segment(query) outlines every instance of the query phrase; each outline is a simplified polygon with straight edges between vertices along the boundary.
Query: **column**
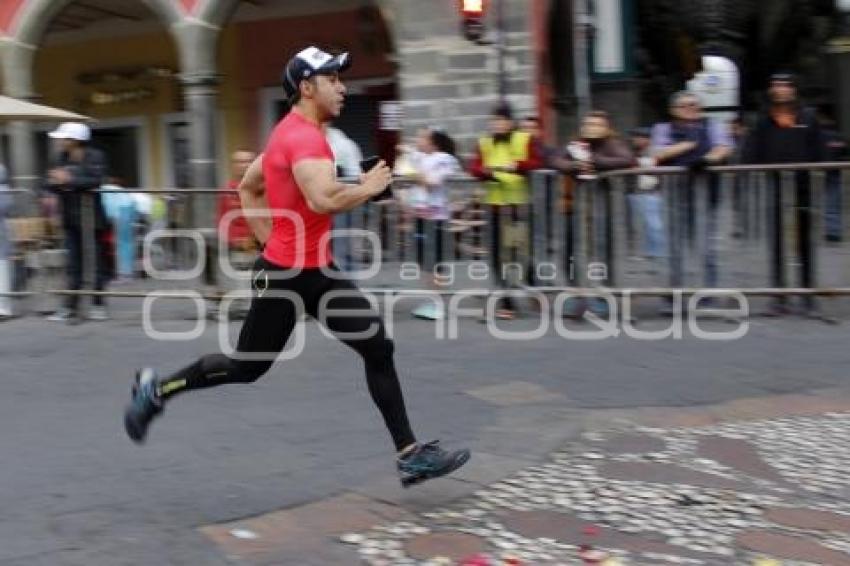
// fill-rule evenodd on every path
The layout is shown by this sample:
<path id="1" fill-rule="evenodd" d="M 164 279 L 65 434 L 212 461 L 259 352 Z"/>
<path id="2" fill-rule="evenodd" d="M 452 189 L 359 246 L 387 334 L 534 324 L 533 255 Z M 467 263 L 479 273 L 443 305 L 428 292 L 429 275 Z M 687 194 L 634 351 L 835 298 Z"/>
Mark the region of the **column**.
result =
<path id="1" fill-rule="evenodd" d="M 216 142 L 218 138 L 216 113 L 219 78 L 216 68 L 216 56 L 219 28 L 200 20 L 186 21 L 175 28 L 175 34 L 180 49 L 181 67 L 181 79 L 185 109 L 188 115 L 190 138 L 190 168 L 192 176 L 192 187 L 199 189 L 214 189 L 218 186 L 216 161 L 217 151 Z M 186 199 L 189 204 L 186 216 L 187 227 L 195 228 L 212 227 L 214 223 L 214 197 L 210 195 Z"/>
<path id="2" fill-rule="evenodd" d="M 218 77 L 209 75 L 197 76 L 184 76 L 182 79 L 184 100 L 189 122 L 190 142 L 190 167 L 193 188 L 204 189 L 213 189 L 217 187 L 217 179 L 216 142 L 217 138 L 216 115 L 216 103 L 218 91 Z M 192 200 L 197 204 L 190 210 L 189 226 L 198 227 L 211 226 L 213 208 L 208 204 L 214 200 L 211 196 L 201 196 Z"/>
<path id="3" fill-rule="evenodd" d="M 11 174 L 10 182 L 13 188 L 37 188 L 41 172 L 36 171 L 35 141 L 31 124 L 23 121 L 13 121 L 8 124 L 11 163 L 7 164 Z M 4 90 L 6 95 L 25 100 L 35 100 L 33 88 L 33 59 L 35 47 L 15 42 L 4 44 L 0 61 L 2 67 Z"/>

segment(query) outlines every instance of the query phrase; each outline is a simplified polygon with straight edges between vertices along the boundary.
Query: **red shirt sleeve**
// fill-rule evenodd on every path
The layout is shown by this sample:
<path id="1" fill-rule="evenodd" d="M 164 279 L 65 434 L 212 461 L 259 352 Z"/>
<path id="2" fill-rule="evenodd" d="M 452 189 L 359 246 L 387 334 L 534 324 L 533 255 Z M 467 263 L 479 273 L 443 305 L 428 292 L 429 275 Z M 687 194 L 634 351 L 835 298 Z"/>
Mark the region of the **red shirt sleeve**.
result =
<path id="1" fill-rule="evenodd" d="M 218 194 L 217 205 L 217 225 L 221 226 L 221 221 L 223 217 L 229 209 L 228 208 L 227 196 L 225 193 L 226 189 L 221 189 Z"/>
<path id="2" fill-rule="evenodd" d="M 218 195 L 218 220 L 220 222 L 224 215 L 235 208 L 237 209 L 241 209 L 241 202 L 240 202 L 236 184 L 231 181 L 219 190 Z"/>
<path id="3" fill-rule="evenodd" d="M 218 226 L 221 227 L 221 222 L 225 215 L 232 211 L 241 211 L 241 201 L 237 190 L 238 186 L 235 182 L 231 182 L 220 190 L 218 197 Z M 241 214 L 230 220 L 231 221 L 227 227 L 227 239 L 229 243 L 234 244 L 245 238 L 249 237 L 252 233 L 246 219 Z"/>
<path id="4" fill-rule="evenodd" d="M 528 158 L 525 160 L 517 163 L 517 172 L 523 174 L 543 167 L 543 158 L 539 150 L 539 144 L 537 144 L 533 138 L 530 138 L 527 154 Z"/>
<path id="5" fill-rule="evenodd" d="M 307 159 L 326 159 L 334 162 L 334 157 L 332 151 L 325 138 L 319 130 L 311 128 L 309 129 L 304 128 L 299 130 L 297 134 L 292 137 L 289 142 L 283 145 L 286 153 L 285 157 L 290 166 L 294 166 L 300 161 Z"/>
<path id="6" fill-rule="evenodd" d="M 479 179 L 484 180 L 488 180 L 492 179 L 492 175 L 486 172 L 483 162 L 483 158 L 481 152 L 480 145 L 476 144 L 475 153 L 469 165 L 470 174 Z"/>

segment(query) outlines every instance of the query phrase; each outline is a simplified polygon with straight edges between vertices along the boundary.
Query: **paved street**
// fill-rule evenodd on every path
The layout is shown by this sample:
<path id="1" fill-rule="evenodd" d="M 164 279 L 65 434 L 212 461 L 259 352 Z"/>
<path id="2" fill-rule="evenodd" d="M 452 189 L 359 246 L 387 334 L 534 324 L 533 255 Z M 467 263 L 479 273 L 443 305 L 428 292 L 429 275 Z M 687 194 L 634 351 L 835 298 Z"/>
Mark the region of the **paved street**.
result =
<path id="1" fill-rule="evenodd" d="M 474 458 L 458 476 L 402 491 L 396 478 L 389 439 L 369 399 L 359 364 L 352 354 L 308 325 L 306 351 L 254 385 L 200 392 L 175 401 L 155 425 L 146 446 L 136 447 L 126 439 L 120 422 L 132 368 L 147 364 L 170 370 L 217 346 L 214 328 L 193 342 L 167 343 L 149 340 L 141 330 L 136 305 L 123 302 L 112 322 L 68 327 L 29 317 L 0 324 L 0 414 L 2 466 L 0 470 L 0 565 L 284 564 L 358 564 L 363 557 L 380 564 L 462 554 L 517 555 L 528 563 L 576 563 L 575 546 L 587 542 L 614 550 L 629 564 L 675 563 L 670 556 L 706 564 L 728 564 L 803 538 L 808 552 L 824 552 L 814 563 L 848 564 L 846 458 L 850 408 L 848 328 L 795 318 L 784 320 L 755 319 L 746 338 L 730 343 L 702 342 L 687 336 L 682 341 L 638 342 L 626 337 L 598 342 L 567 341 L 553 334 L 531 342 L 498 341 L 473 319 L 461 322 L 459 341 L 435 341 L 433 325 L 399 316 L 395 327 L 398 362 L 414 426 L 422 439 L 439 438 L 450 446 L 470 446 Z M 840 532 L 803 537 L 785 508 L 832 514 L 817 516 Z M 177 315 L 158 320 L 162 329 L 186 328 Z M 587 521 L 600 527 L 596 537 L 584 534 Z M 533 327 L 531 321 L 516 321 L 511 328 Z"/>

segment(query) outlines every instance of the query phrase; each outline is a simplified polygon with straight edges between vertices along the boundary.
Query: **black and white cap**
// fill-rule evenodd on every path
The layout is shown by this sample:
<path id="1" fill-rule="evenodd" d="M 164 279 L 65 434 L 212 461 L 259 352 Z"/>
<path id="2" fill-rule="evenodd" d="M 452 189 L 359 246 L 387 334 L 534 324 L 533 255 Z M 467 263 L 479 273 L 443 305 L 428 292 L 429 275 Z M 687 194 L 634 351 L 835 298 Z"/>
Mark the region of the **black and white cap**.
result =
<path id="1" fill-rule="evenodd" d="M 298 93 L 300 82 L 320 74 L 330 74 L 347 70 L 351 65 L 351 58 L 348 52 L 333 56 L 316 47 L 311 46 L 299 52 L 287 63 L 283 75 L 283 86 L 287 98 L 291 99 Z"/>

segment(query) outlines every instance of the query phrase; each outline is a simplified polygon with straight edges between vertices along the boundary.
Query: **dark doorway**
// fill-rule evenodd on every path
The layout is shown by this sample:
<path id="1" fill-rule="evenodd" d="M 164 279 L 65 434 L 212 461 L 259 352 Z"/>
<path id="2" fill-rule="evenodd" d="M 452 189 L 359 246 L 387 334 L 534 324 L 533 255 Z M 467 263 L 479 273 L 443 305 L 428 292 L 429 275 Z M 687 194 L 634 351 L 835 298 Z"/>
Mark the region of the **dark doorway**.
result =
<path id="1" fill-rule="evenodd" d="M 125 187 L 140 187 L 140 167 L 138 149 L 138 127 L 118 127 L 99 129 L 92 131 L 92 145 L 101 149 L 105 152 L 108 166 L 106 175 L 121 178 Z"/>

